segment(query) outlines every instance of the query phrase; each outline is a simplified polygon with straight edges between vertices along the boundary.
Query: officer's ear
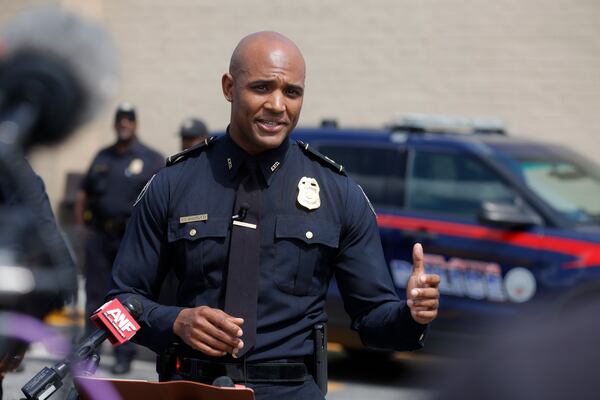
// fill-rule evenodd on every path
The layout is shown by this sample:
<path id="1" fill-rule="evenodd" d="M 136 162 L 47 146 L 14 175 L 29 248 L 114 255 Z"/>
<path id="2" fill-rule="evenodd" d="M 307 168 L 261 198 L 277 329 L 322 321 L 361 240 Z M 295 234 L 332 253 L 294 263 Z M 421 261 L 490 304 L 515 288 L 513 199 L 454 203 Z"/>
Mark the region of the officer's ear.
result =
<path id="1" fill-rule="evenodd" d="M 222 77 L 222 88 L 224 96 L 228 102 L 232 102 L 233 96 L 233 85 L 234 87 L 233 76 L 229 73 L 225 73 Z"/>

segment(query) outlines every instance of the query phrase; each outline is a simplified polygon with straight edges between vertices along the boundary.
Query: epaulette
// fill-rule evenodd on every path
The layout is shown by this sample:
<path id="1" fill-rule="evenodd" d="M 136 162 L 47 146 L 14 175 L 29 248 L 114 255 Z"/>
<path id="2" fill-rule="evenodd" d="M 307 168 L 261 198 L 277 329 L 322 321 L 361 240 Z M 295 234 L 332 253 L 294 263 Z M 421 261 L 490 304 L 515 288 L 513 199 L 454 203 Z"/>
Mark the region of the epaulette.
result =
<path id="1" fill-rule="evenodd" d="M 212 136 L 207 138 L 202 142 L 180 152 L 168 157 L 166 160 L 166 166 L 168 167 L 177 163 L 196 153 L 203 151 L 216 137 Z"/>
<path id="2" fill-rule="evenodd" d="M 340 174 L 345 176 L 346 174 L 343 166 L 337 163 L 328 157 L 324 155 L 312 147 L 310 147 L 308 143 L 305 143 L 300 140 L 296 140 L 301 149 L 306 153 L 313 156 L 323 164 L 331 168 Z"/>

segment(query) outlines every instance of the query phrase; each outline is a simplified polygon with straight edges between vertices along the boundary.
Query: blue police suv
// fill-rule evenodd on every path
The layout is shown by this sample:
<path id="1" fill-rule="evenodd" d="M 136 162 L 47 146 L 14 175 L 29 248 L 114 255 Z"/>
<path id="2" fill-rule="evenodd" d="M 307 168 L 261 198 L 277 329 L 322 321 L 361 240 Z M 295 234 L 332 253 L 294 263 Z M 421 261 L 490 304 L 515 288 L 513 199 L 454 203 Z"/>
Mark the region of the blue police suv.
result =
<path id="1" fill-rule="evenodd" d="M 342 165 L 364 190 L 375 207 L 385 256 L 400 296 L 405 298 L 405 284 L 411 271 L 411 247 L 414 242 L 422 242 L 426 255 L 426 269 L 441 276 L 441 300 L 439 318 L 431 325 L 432 333 L 476 332 L 488 322 L 508 321 L 530 310 L 563 310 L 600 294 L 600 168 L 565 147 L 509 137 L 494 121 L 409 117 L 386 129 L 340 129 L 332 125 L 313 129 L 297 128 L 293 135 Z M 348 330 L 349 323 L 334 282 L 330 290 L 328 305 L 330 339 L 351 347 L 359 346 L 358 337 Z"/>

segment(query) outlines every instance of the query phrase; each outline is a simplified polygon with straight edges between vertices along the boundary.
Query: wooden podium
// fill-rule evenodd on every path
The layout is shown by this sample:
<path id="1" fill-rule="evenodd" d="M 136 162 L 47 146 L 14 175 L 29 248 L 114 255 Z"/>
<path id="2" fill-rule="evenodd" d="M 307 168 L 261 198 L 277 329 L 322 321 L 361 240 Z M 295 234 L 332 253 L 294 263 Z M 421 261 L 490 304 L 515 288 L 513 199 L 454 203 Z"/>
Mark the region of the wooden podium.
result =
<path id="1" fill-rule="evenodd" d="M 125 400 L 222 400 L 255 400 L 253 389 L 245 388 L 218 387 L 189 381 L 154 382 L 139 380 L 130 380 L 108 379 L 85 377 L 76 377 L 74 381 L 81 400 L 95 400 L 99 399 L 110 400 L 120 399 Z"/>

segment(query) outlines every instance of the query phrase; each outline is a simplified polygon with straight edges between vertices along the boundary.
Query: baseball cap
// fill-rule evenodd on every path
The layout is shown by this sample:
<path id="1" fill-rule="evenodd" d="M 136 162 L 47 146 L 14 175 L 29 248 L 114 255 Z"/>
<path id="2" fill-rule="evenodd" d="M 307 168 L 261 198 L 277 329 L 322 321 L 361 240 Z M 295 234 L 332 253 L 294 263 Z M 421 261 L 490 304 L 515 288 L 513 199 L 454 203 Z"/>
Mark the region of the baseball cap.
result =
<path id="1" fill-rule="evenodd" d="M 181 125 L 179 133 L 182 138 L 191 138 L 208 136 L 209 134 L 206 126 L 202 120 L 195 118 L 188 118 Z"/>
<path id="2" fill-rule="evenodd" d="M 136 120 L 136 112 L 134 107 L 131 103 L 123 102 L 118 105 L 115 115 L 115 121 L 117 121 L 121 118 L 126 118 L 130 120 L 135 122 Z"/>

